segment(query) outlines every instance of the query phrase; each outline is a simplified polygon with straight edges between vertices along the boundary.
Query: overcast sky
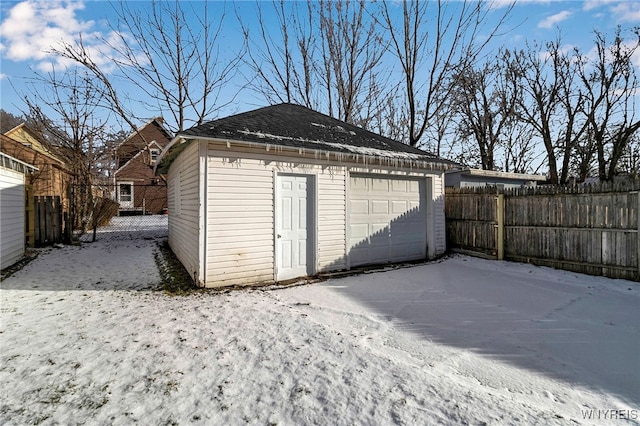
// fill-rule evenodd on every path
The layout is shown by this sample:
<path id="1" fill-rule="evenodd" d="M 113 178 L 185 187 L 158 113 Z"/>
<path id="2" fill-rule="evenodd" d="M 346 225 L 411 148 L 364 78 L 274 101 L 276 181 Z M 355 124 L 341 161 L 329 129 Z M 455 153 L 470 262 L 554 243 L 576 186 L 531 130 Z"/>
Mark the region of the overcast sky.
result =
<path id="1" fill-rule="evenodd" d="M 0 53 L 1 57 L 0 84 L 2 108 L 17 114 L 23 107 L 15 89 L 22 90 L 24 86 L 24 78 L 32 75 L 33 70 L 45 72 L 51 69 L 53 63 L 58 71 L 66 65 L 46 52 L 59 41 L 73 42 L 81 33 L 85 44 L 95 51 L 100 51 L 98 36 L 109 37 L 109 21 L 113 24 L 114 14 L 108 1 L 67 1 L 31 0 L 19 2 L 2 0 L 0 4 L 1 19 L 0 30 Z M 640 2 L 604 0 L 588 1 L 557 1 L 519 0 L 516 4 L 508 25 L 511 30 L 496 40 L 496 44 L 511 47 L 524 46 L 525 41 L 546 41 L 555 39 L 558 31 L 562 34 L 562 40 L 568 46 L 578 46 L 586 51 L 592 46 L 593 30 L 597 29 L 612 36 L 617 25 L 627 28 L 640 24 Z M 242 37 L 235 11 L 250 24 L 255 18 L 255 2 L 220 3 L 216 1 L 212 6 L 218 10 L 226 9 L 227 15 L 221 41 L 223 49 L 232 50 L 237 49 Z M 249 93 L 228 107 L 228 114 L 255 108 L 265 102 Z M 497 16 L 507 2 L 500 0 L 493 5 Z M 131 5 L 144 8 L 149 6 L 149 2 L 137 1 Z M 230 88 L 237 91 L 244 84 L 239 81 L 236 88 Z M 147 116 L 154 116 L 157 112 L 150 111 Z M 640 68 L 640 56 L 635 62 Z"/>

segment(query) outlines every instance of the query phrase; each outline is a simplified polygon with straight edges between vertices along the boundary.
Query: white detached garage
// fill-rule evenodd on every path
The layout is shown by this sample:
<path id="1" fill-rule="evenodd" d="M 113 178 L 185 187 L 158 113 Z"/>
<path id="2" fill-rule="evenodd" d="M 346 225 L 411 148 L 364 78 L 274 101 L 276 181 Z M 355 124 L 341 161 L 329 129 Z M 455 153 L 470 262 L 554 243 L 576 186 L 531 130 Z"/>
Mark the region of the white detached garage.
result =
<path id="1" fill-rule="evenodd" d="M 445 252 L 445 235 L 443 174 L 451 164 L 425 152 L 297 105 L 281 104 L 205 123 L 179 134 L 173 141 L 173 153 L 181 151 L 170 164 L 168 175 L 169 219 L 169 245 L 199 285 L 209 287 L 271 283 L 325 272 L 349 269 L 358 266 L 432 258 Z"/>
<path id="2" fill-rule="evenodd" d="M 25 174 L 38 170 L 33 166 L 0 152 L 0 269 L 4 269 L 19 261 L 24 257 L 25 249 Z"/>

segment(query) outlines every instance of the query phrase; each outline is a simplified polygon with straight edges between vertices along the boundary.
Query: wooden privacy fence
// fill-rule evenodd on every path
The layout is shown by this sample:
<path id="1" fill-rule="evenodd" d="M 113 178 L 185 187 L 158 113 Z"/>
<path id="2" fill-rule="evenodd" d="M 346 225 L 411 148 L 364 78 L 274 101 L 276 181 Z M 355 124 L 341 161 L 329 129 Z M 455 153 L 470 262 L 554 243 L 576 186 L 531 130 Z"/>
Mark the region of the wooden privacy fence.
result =
<path id="1" fill-rule="evenodd" d="M 49 245 L 56 243 L 62 242 L 64 237 L 64 226 L 66 214 L 63 215 L 60 196 L 30 196 L 31 192 L 27 190 L 26 209 L 26 234 L 28 246 L 37 247 Z"/>
<path id="2" fill-rule="evenodd" d="M 498 189 L 494 187 L 470 188 L 447 188 L 445 198 L 447 244 L 449 249 L 494 258 L 526 262 L 589 274 L 640 281 L 640 181 L 635 181 L 579 187 L 542 187 L 507 189 Z"/>

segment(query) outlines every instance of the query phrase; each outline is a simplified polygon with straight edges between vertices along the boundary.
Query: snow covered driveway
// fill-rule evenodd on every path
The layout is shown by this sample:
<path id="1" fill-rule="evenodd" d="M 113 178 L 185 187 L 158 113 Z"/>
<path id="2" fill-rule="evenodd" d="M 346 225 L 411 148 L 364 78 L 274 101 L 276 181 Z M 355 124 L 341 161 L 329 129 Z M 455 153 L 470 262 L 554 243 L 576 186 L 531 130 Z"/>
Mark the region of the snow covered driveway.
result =
<path id="1" fill-rule="evenodd" d="M 207 292 L 175 297 L 153 290 L 160 281 L 153 255 L 161 235 L 142 239 L 103 239 L 83 246 L 47 250 L 23 269 L 0 284 L 0 424 L 246 424 L 570 424 L 638 424 L 640 397 L 640 294 L 638 283 L 593 277 L 534 267 L 458 256 L 425 265 L 332 280 L 317 284 L 277 290 L 250 290 L 225 293 Z"/>

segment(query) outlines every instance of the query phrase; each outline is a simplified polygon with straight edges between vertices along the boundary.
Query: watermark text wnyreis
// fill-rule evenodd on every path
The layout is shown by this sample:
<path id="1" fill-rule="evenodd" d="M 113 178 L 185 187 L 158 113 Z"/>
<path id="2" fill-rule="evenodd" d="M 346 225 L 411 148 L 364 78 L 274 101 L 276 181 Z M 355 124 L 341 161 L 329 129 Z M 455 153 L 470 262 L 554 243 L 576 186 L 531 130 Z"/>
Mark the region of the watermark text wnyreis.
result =
<path id="1" fill-rule="evenodd" d="M 640 414 L 639 410 L 633 409 L 582 409 L 582 416 L 584 420 L 636 420 L 640 418 Z"/>

